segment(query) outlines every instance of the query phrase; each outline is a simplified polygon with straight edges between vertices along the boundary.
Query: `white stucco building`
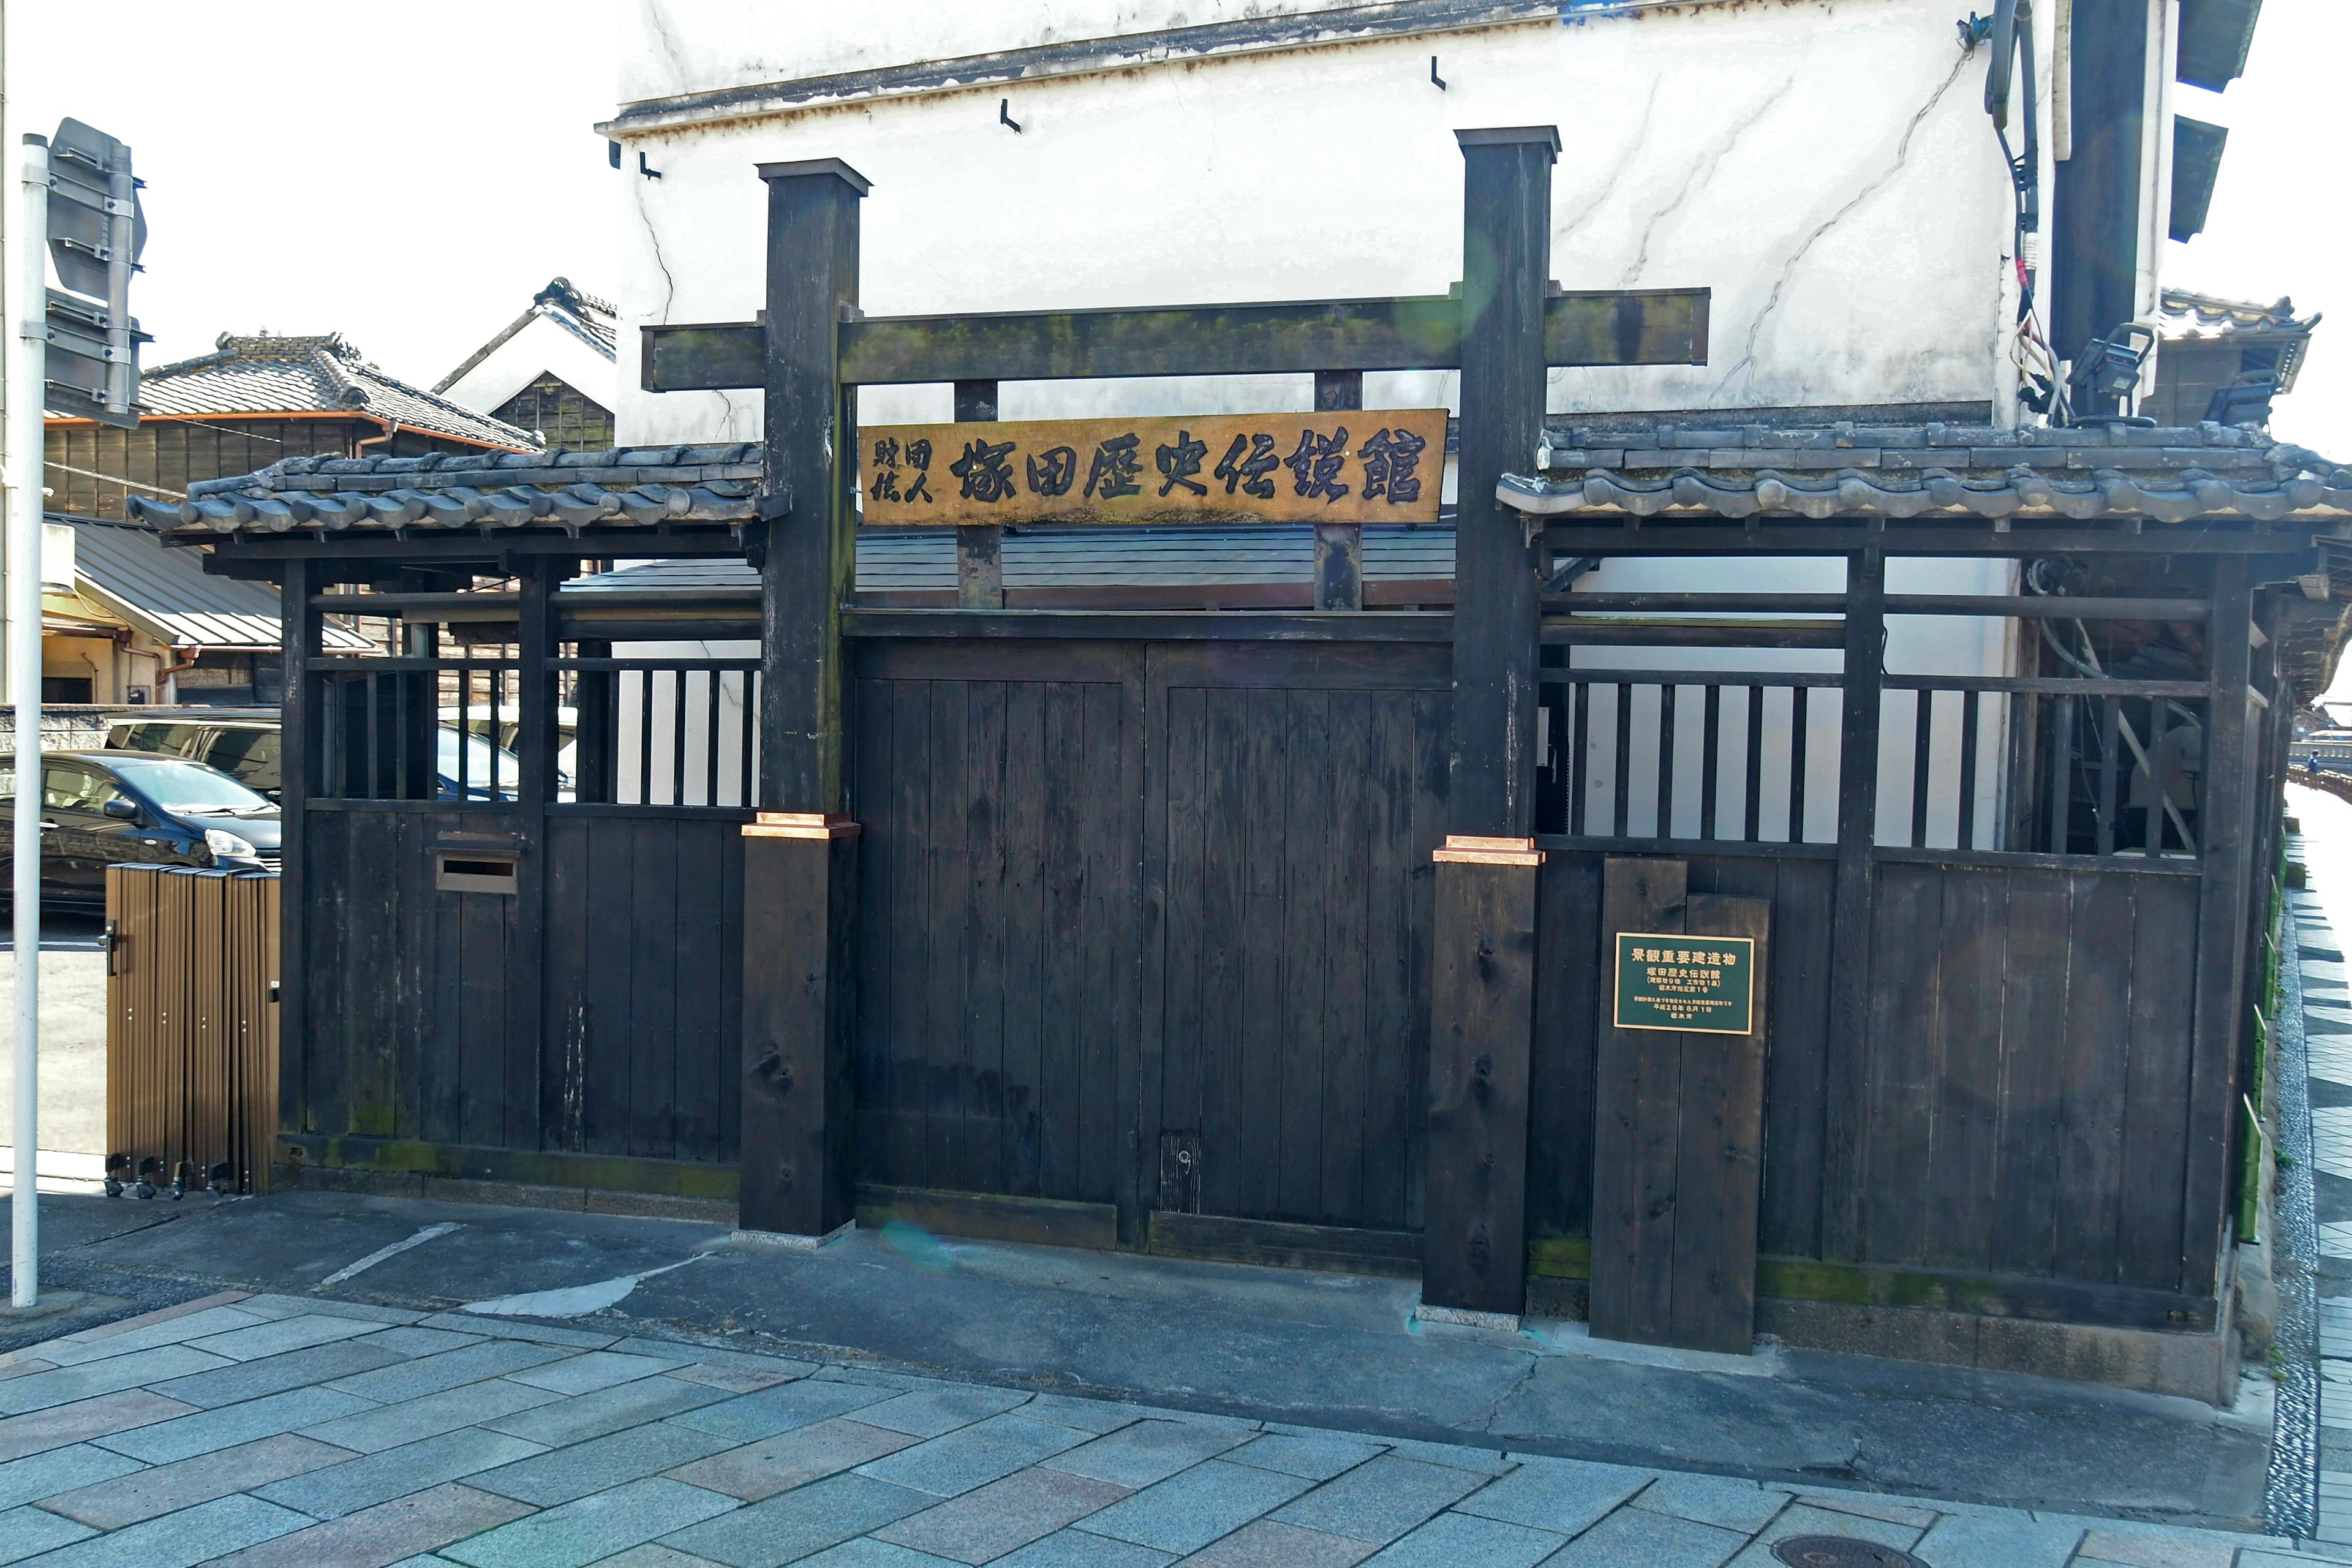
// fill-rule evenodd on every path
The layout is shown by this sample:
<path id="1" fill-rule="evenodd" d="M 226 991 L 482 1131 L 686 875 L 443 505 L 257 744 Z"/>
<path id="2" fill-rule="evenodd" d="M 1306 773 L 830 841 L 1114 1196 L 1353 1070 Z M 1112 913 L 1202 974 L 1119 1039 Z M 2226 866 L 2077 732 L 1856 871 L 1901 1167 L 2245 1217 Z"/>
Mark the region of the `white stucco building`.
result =
<path id="1" fill-rule="evenodd" d="M 2063 382 L 2064 357 L 2126 321 L 2155 314 L 2172 195 L 2170 100 L 2175 75 L 2218 88 L 2242 65 L 2252 19 L 2244 0 L 2047 0 L 2020 19 L 2026 59 L 2008 93 L 2006 146 L 1986 105 L 1995 47 L 1968 41 L 1940 0 L 1425 0 L 1349 5 L 1307 0 L 897 0 L 857 7 L 772 6 L 754 0 L 642 0 L 628 10 L 614 137 L 625 217 L 619 363 L 635 366 L 639 324 L 751 320 L 762 300 L 764 204 L 757 163 L 839 157 L 873 183 L 862 206 L 861 306 L 878 315 L 1442 293 L 1462 277 L 1462 169 L 1455 128 L 1555 124 L 1564 144 L 1552 179 L 1551 267 L 1562 289 L 1705 288 L 1712 291 L 1706 363 L 1551 371 L 1548 405 L 1556 417 L 1635 413 L 1703 426 L 1927 423 L 2002 427 L 2045 417 L 2019 395 L 2025 369 Z M 1309 407 L 1307 376 L 1004 384 L 1003 418 Z M 630 444 L 759 437 L 758 392 L 648 394 L 623 375 L 615 425 Z M 1584 588 L 1837 589 L 1837 563 L 1612 560 Z M 2014 667 L 2007 623 L 1940 616 L 1891 622 L 1890 667 L 1922 673 L 1998 673 Z M 2008 592 L 2008 565 L 1908 560 L 1893 568 L 1892 591 Z M 1368 374 L 1366 406 L 1459 405 L 1453 372 Z M 947 419 L 950 387 L 869 387 L 857 405 L 865 424 Z M 1739 654 L 1770 667 L 1836 668 L 1835 654 Z M 1721 653 L 1641 651 L 1643 665 L 1721 665 Z M 2021 327 L 2021 287 L 2030 268 L 2036 294 Z M 1579 664 L 1619 663 L 1605 650 L 1580 649 Z"/>

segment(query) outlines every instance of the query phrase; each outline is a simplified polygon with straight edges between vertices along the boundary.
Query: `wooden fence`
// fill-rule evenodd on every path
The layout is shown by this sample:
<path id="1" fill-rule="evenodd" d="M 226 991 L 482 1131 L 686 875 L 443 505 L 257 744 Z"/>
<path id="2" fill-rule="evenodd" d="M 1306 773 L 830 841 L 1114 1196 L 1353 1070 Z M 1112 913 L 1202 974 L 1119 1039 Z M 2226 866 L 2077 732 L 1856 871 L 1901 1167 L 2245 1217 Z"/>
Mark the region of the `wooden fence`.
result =
<path id="1" fill-rule="evenodd" d="M 106 868 L 108 931 L 106 1120 L 110 1174 L 181 1190 L 211 1184 L 222 1192 L 267 1192 L 278 1131 L 279 879 L 272 873 L 119 865 Z"/>

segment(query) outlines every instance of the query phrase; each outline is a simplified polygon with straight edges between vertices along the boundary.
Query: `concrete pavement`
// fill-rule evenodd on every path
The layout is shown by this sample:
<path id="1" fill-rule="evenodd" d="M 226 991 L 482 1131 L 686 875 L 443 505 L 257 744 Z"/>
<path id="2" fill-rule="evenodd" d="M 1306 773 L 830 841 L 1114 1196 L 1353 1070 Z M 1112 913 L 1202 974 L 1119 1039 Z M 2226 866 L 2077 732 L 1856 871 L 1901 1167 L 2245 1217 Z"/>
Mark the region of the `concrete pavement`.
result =
<path id="1" fill-rule="evenodd" d="M 1570 1568 L 1766 1568 L 1779 1541 L 1810 1534 L 1909 1551 L 1933 1568 L 2273 1568 L 2349 1559 L 2221 1532 L 1560 1458 L 1502 1444 L 1453 1445 L 916 1375 L 862 1361 L 792 1359 L 646 1332 L 605 1312 L 559 1322 L 515 1318 L 493 1303 L 454 1313 L 394 1309 L 320 1296 L 224 1292 L 0 1357 L 0 1561 L 60 1568 L 322 1565 L 342 1568 L 919 1568 L 995 1563 L 1008 1568 L 1407 1564 Z"/>

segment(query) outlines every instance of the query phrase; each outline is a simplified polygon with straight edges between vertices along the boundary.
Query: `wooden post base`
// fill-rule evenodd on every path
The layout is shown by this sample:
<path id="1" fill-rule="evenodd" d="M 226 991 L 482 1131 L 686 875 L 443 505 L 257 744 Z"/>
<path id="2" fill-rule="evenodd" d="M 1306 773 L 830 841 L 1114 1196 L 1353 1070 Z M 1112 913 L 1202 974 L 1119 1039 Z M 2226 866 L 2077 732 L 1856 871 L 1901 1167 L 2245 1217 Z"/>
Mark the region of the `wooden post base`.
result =
<path id="1" fill-rule="evenodd" d="M 744 1229 L 824 1239 L 854 1219 L 854 1101 L 848 1037 L 854 1016 L 850 940 L 854 925 L 857 824 L 814 814 L 764 813 L 745 829 L 743 1005 L 740 1226 Z"/>
<path id="2" fill-rule="evenodd" d="M 1451 837 L 1436 854 L 1434 960 L 1423 1259 L 1423 1308 L 1517 1320 L 1525 1304 L 1525 1230 L 1529 1060 L 1533 1029 L 1537 896 L 1541 856 L 1529 838 Z"/>

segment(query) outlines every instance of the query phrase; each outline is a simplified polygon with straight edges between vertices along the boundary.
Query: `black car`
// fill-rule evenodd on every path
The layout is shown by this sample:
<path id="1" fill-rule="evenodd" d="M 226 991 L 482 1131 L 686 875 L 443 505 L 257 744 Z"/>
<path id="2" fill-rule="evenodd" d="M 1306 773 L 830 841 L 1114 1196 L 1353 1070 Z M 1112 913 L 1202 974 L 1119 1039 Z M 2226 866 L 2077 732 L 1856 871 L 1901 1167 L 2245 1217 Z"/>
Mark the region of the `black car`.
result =
<path id="1" fill-rule="evenodd" d="M 47 752 L 42 757 L 41 895 L 45 906 L 104 910 L 104 868 L 121 862 L 276 870 L 279 860 L 280 820 L 278 806 L 224 772 L 185 758 L 118 750 Z M 13 758 L 0 757 L 0 851 L 13 856 L 15 838 L 15 767 Z M 13 884 L 0 885 L 0 902 L 10 897 Z"/>

